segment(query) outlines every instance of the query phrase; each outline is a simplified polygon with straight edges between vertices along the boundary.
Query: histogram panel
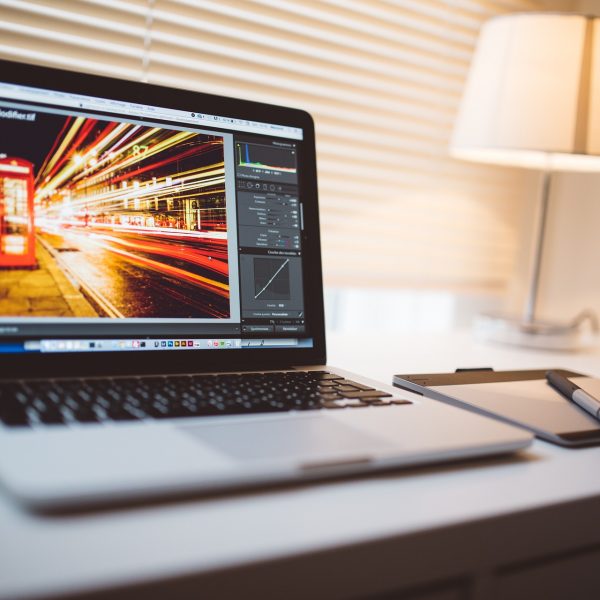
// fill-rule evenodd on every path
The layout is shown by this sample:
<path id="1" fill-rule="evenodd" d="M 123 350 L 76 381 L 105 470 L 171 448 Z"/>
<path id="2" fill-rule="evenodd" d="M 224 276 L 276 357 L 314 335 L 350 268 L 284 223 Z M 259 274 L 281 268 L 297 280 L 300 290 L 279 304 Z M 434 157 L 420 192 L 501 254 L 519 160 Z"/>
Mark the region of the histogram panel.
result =
<path id="1" fill-rule="evenodd" d="M 236 164 L 237 176 L 257 180 L 266 180 L 297 183 L 297 156 L 295 147 L 283 148 L 274 146 L 243 142 L 237 142 L 236 147 Z"/>

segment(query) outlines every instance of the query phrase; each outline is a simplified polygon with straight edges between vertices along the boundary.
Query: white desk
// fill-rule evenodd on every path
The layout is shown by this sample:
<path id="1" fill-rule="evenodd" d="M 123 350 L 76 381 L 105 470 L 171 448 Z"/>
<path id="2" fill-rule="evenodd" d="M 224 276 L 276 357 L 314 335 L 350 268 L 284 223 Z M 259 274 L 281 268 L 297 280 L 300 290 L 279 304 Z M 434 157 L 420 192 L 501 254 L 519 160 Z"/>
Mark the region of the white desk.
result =
<path id="1" fill-rule="evenodd" d="M 0 598 L 49 596 L 70 593 L 87 597 L 104 596 L 109 590 L 118 598 L 169 596 L 302 599 L 309 598 L 414 598 L 436 600 L 455 598 L 562 598 L 567 592 L 575 599 L 600 597 L 600 583 L 595 572 L 600 558 L 600 448 L 567 450 L 538 441 L 522 458 L 481 460 L 471 463 L 249 493 L 66 516 L 46 517 L 28 514 L 0 493 Z M 381 337 L 330 337 L 330 363 L 389 382 L 394 372 L 445 371 L 460 366 L 493 366 L 497 368 L 538 368 L 561 366 L 600 376 L 600 351 L 569 355 L 535 352 L 475 344 L 467 334 L 443 337 L 427 336 L 399 338 L 393 347 L 381 347 Z"/>

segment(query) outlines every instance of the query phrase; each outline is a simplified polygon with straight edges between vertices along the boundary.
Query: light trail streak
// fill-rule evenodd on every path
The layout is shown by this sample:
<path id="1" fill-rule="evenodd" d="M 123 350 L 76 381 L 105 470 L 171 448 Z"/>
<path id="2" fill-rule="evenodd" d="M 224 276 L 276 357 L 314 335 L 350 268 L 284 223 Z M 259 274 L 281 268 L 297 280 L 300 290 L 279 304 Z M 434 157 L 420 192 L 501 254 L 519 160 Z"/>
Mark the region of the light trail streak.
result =
<path id="1" fill-rule="evenodd" d="M 46 169 L 51 167 L 55 162 L 60 154 L 58 149 L 67 131 L 69 130 L 74 119 L 73 117 L 67 117 L 58 135 L 55 139 L 50 150 L 47 154 L 40 168 L 36 177 L 36 184 L 39 184 L 43 174 L 46 173 Z"/>
<path id="2" fill-rule="evenodd" d="M 89 184 L 92 185 L 98 181 L 104 176 L 147 158 L 147 154 L 141 155 L 142 154 L 127 158 L 123 158 L 120 162 L 115 162 L 109 167 L 98 173 L 93 177 L 89 177 Z M 136 145 L 138 146 L 143 145 L 147 138 L 161 130 L 154 128 L 141 134 L 118 151 L 118 155 L 121 155 L 129 150 L 132 150 Z M 74 179 L 75 182 L 82 177 L 84 173 Z"/>
<path id="3" fill-rule="evenodd" d="M 95 146 L 85 154 L 91 154 L 94 156 L 100 155 L 101 150 L 107 146 L 113 139 L 122 133 L 127 128 L 127 124 L 120 124 L 110 132 L 105 131 L 105 135 L 102 139 L 98 139 Z M 101 164 L 111 160 L 110 152 L 106 150 L 104 158 L 101 158 L 94 166 L 87 169 L 82 173 L 85 174 L 94 170 L 98 169 Z M 134 130 L 138 129 L 140 126 L 135 126 Z"/>
<path id="4" fill-rule="evenodd" d="M 225 298 L 229 298 L 229 285 L 173 266 L 133 254 L 127 251 L 112 247 L 108 244 L 104 244 L 100 242 L 96 242 L 97 245 L 126 259 L 133 264 L 141 265 L 160 273 L 171 276 L 177 279 L 183 280 L 207 289 Z"/>
<path id="5" fill-rule="evenodd" d="M 116 150 L 128 139 L 137 131 L 140 129 L 140 125 L 134 125 L 121 139 L 112 146 L 106 150 L 107 159 L 111 159 L 110 158 L 111 153 L 116 153 Z M 122 124 L 126 127 L 128 125 Z"/>
<path id="6" fill-rule="evenodd" d="M 227 235 L 225 232 L 213 231 L 204 232 L 200 231 L 189 231 L 183 230 L 179 231 L 173 228 L 155 227 L 146 227 L 123 225 L 111 225 L 100 223 L 91 223 L 85 227 L 90 228 L 112 231 L 120 231 L 137 235 L 144 235 L 161 237 L 173 239 L 181 242 L 207 239 L 218 243 L 221 242 L 226 246 Z M 66 224 L 70 229 L 70 231 L 81 228 L 81 222 L 77 220 L 57 220 L 42 218 L 38 224 L 39 228 L 55 232 L 60 231 Z M 81 232 L 85 235 L 91 234 L 85 229 Z"/>
<path id="7" fill-rule="evenodd" d="M 61 158 L 68 146 L 79 129 L 84 123 L 85 119 L 81 117 L 75 118 L 75 120 L 58 149 L 50 158 L 47 164 L 47 167 L 40 169 L 37 180 L 44 181 L 49 178 L 49 174 L 59 158 Z"/>
<path id="8" fill-rule="evenodd" d="M 186 247 L 178 246 L 173 249 L 172 245 L 166 244 L 143 242 L 136 242 L 104 234 L 94 234 L 94 237 L 102 239 L 108 242 L 151 254 L 156 254 L 189 262 L 223 275 L 228 275 L 228 264 L 220 260 L 207 256 L 208 252 L 204 252 Z"/>
<path id="9" fill-rule="evenodd" d="M 93 130 L 97 120 L 85 120 L 70 146 L 63 155 L 46 178 L 52 181 L 59 170 L 62 166 L 72 160 L 77 164 L 81 164 L 76 159 L 82 156 L 76 153 L 76 151 L 82 145 L 84 141 Z"/>

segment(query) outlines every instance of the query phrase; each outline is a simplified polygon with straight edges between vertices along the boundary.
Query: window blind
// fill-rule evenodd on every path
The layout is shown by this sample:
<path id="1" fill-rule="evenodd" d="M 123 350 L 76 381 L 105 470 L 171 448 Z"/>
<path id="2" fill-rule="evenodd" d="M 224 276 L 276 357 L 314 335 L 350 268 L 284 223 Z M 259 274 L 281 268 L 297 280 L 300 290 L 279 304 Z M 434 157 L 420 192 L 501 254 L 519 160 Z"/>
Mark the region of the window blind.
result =
<path id="1" fill-rule="evenodd" d="M 0 55 L 7 59 L 46 64 L 53 66 L 139 80 L 142 74 L 148 29 L 149 9 L 148 0 L 111 0 L 91 1 L 69 0 L 0 0 Z"/>
<path id="2" fill-rule="evenodd" d="M 512 277 L 519 250 L 519 229 L 530 189 L 524 172 L 458 162 L 448 157 L 448 143 L 479 28 L 488 17 L 512 11 L 548 9 L 548 0 L 79 0 L 0 0 L 0 56 L 42 63 L 304 108 L 312 113 L 316 123 L 325 282 L 333 284 L 503 288 Z"/>

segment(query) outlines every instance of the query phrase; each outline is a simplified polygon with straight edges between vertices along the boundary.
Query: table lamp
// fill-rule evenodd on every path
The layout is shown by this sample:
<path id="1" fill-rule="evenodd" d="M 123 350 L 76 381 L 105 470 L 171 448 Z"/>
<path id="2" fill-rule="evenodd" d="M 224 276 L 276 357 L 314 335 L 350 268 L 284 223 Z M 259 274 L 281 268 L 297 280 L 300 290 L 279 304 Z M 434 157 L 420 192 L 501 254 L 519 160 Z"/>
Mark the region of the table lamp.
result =
<path id="1" fill-rule="evenodd" d="M 499 315 L 482 315 L 479 321 L 479 332 L 498 341 L 545 348 L 574 349 L 579 343 L 582 322 L 588 319 L 597 331 L 597 319 L 589 310 L 567 323 L 542 322 L 535 318 L 552 173 L 559 171 L 600 171 L 600 18 L 570 13 L 521 13 L 496 17 L 486 22 L 481 30 L 451 141 L 450 154 L 456 158 L 499 165 L 537 169 L 543 172 L 538 228 L 526 306 L 522 318 L 512 318 Z"/>

